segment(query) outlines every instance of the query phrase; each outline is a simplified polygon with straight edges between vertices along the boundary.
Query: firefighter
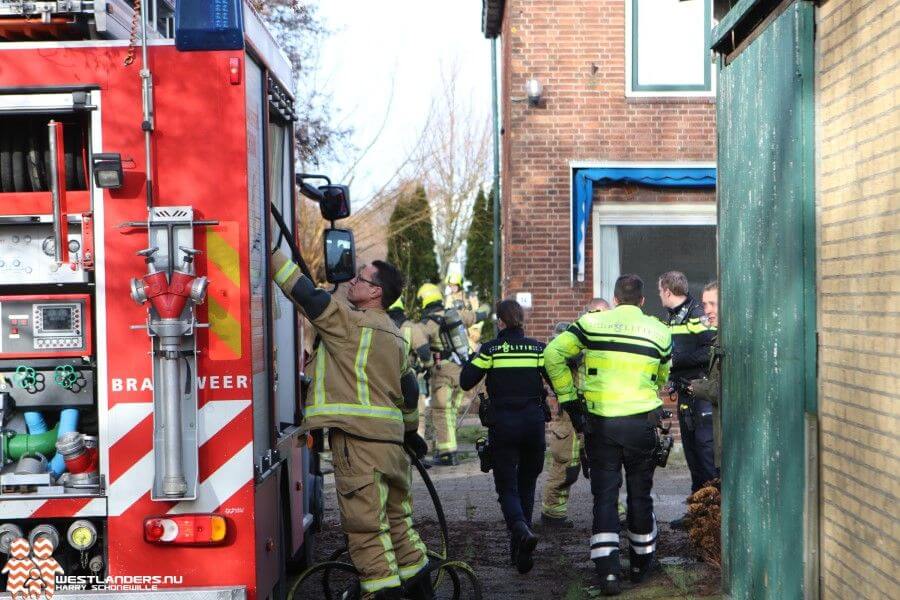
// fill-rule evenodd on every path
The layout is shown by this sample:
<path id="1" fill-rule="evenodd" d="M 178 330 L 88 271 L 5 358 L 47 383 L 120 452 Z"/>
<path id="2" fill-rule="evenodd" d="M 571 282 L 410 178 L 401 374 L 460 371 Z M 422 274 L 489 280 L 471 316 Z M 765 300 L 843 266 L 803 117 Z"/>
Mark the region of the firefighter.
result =
<path id="1" fill-rule="evenodd" d="M 638 276 L 629 274 L 618 278 L 615 285 L 615 309 L 608 311 L 587 313 L 549 343 L 544 353 L 545 368 L 562 407 L 569 413 L 576 430 L 584 429 L 594 502 L 591 553 L 604 595 L 617 595 L 621 590 L 621 568 L 619 558 L 619 523 L 617 500 L 622 481 L 621 470 L 624 465 L 627 484 L 627 535 L 630 545 L 630 580 L 637 583 L 645 578 L 651 567 L 656 546 L 657 528 L 651 495 L 658 440 L 656 428 L 659 421 L 661 401 L 657 393 L 668 379 L 672 348 L 671 332 L 658 320 L 643 314 L 643 282 Z M 579 401 L 567 360 L 584 352 L 583 403 Z"/>
<path id="2" fill-rule="evenodd" d="M 426 568 L 428 561 L 425 545 L 412 527 L 410 460 L 402 447 L 404 443 L 422 457 L 428 449 L 416 433 L 418 392 L 414 374 L 408 366 L 408 352 L 400 333 L 384 310 L 397 299 L 402 288 L 402 275 L 390 264 L 379 260 L 364 266 L 350 283 L 347 298 L 353 309 L 336 300 L 301 274 L 299 267 L 278 251 L 271 257 L 275 283 L 310 321 L 318 337 L 309 396 L 306 401 L 304 427 L 308 430 L 328 428 L 342 528 L 347 537 L 350 556 L 360 575 L 361 598 L 401 598 L 401 585 L 406 582 L 405 596 L 419 599 L 434 598 Z"/>
<path id="3" fill-rule="evenodd" d="M 408 351 L 410 364 L 419 375 L 424 371 L 416 349 L 428 343 L 423 327 L 409 319 L 405 312 L 405 307 L 401 296 L 388 309 L 388 315 L 400 330 Z M 425 401 L 425 395 L 420 392 L 418 403 L 419 423 L 417 431 L 418 435 L 424 439 L 426 434 L 425 427 L 425 417 L 427 409 Z"/>
<path id="4" fill-rule="evenodd" d="M 415 349 L 423 365 L 427 367 L 430 392 L 431 415 L 436 437 L 434 465 L 448 466 L 457 464 L 456 424 L 457 413 L 463 397 L 463 392 L 459 385 L 459 376 L 462 363 L 468 359 L 470 352 L 465 328 L 487 317 L 487 311 L 482 308 L 477 312 L 464 309 L 444 308 L 440 289 L 435 284 L 425 283 L 418 289 L 417 296 L 423 311 L 421 323 L 426 341 Z"/>
<path id="5" fill-rule="evenodd" d="M 502 300 L 497 307 L 499 335 L 483 344 L 477 353 L 461 368 L 460 385 L 464 390 L 473 389 L 485 376 L 489 405 L 484 410 L 488 432 L 488 447 L 491 454 L 496 491 L 510 537 L 511 562 L 520 573 L 528 573 L 533 567 L 532 553 L 538 541 L 537 536 L 530 530 L 537 479 L 543 467 L 545 451 L 545 423 L 550 415 L 545 400 L 543 357 L 544 344 L 524 335 L 524 311 L 515 300 Z"/>
<path id="6" fill-rule="evenodd" d="M 544 526 L 569 528 L 573 527 L 573 523 L 567 519 L 567 512 L 571 486 L 576 482 L 582 467 L 581 456 L 583 436 L 575 430 L 568 414 L 565 410 L 559 409 L 550 425 L 549 446 L 552 459 L 542 495 L 541 521 Z M 581 391 L 584 372 L 583 365 L 583 357 L 580 355 L 568 360 L 569 367 L 573 370 L 576 389 Z M 601 298 L 595 298 L 586 308 L 585 312 L 609 310 L 609 303 Z M 568 329 L 570 323 L 557 323 L 551 340 Z"/>
<path id="7" fill-rule="evenodd" d="M 700 303 L 688 293 L 688 279 L 680 271 L 670 271 L 659 277 L 658 288 L 661 301 L 668 313 L 667 320 L 672 335 L 674 347 L 669 387 L 677 398 L 677 408 L 682 444 L 692 480 L 691 491 L 696 492 L 707 482 L 718 477 L 714 456 L 712 407 L 709 401 L 694 397 L 686 390 L 691 380 L 705 377 L 715 332 L 702 322 L 703 309 Z M 670 523 L 673 528 L 682 528 L 687 525 L 686 515 Z"/>

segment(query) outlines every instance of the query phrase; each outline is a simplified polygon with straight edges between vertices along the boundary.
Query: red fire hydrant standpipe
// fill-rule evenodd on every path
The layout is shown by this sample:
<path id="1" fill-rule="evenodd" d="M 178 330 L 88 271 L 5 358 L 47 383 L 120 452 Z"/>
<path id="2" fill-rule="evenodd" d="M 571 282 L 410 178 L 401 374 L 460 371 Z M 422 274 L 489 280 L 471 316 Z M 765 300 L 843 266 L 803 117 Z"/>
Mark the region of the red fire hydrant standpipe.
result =
<path id="1" fill-rule="evenodd" d="M 181 338 L 192 331 L 194 325 L 192 316 L 181 318 L 189 301 L 198 306 L 205 300 L 208 282 L 206 277 L 195 276 L 194 257 L 199 251 L 191 248 L 178 247 L 185 255 L 180 269 L 173 270 L 170 279 L 164 271 L 156 271 L 153 255 L 157 252 L 158 248 L 148 248 L 138 253 L 145 257 L 149 273 L 140 280 L 132 279 L 132 298 L 141 305 L 149 301 L 155 311 L 148 324 L 151 332 L 160 339 L 159 358 L 163 413 L 160 420 L 164 436 L 164 450 L 162 490 L 164 496 L 172 498 L 185 497 L 188 488 L 182 461 L 183 448 L 181 402 L 181 378 L 179 362 L 182 356 Z"/>

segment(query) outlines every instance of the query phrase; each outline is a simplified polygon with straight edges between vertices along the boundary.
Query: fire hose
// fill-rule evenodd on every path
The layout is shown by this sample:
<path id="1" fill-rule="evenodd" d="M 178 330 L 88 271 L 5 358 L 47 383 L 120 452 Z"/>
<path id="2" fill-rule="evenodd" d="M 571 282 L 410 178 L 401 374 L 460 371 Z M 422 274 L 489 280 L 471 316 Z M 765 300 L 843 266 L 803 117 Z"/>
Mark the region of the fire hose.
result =
<path id="1" fill-rule="evenodd" d="M 437 572 L 437 577 L 433 583 L 435 590 L 439 589 L 445 576 L 450 580 L 453 589 L 452 600 L 461 600 L 463 589 L 463 579 L 467 579 L 471 587 L 471 600 L 483 600 L 481 587 L 473 568 L 461 560 L 448 559 L 449 532 L 445 514 L 436 489 L 426 469 L 421 462 L 409 448 L 404 446 L 407 453 L 422 478 L 434 506 L 438 521 L 441 540 L 441 547 L 439 552 L 428 551 L 429 563 L 421 575 L 430 577 L 432 573 Z M 328 560 L 315 564 L 302 573 L 288 593 L 287 598 L 294 599 L 297 591 L 304 582 L 313 576 L 321 573 L 322 577 L 321 583 L 324 600 L 341 600 L 344 590 L 333 591 L 331 577 L 333 572 L 338 571 L 358 577 L 358 572 L 352 563 L 338 560 L 348 551 L 347 547 L 342 547 L 330 555 Z"/>

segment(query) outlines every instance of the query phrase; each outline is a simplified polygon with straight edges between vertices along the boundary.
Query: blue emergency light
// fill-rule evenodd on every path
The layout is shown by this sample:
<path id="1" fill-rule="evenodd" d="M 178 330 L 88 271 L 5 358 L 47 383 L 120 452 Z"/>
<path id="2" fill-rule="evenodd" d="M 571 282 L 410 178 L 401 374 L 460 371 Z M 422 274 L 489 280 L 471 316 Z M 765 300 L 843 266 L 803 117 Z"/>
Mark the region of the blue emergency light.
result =
<path id="1" fill-rule="evenodd" d="M 175 41 L 177 49 L 183 51 L 214 50 L 238 50 L 244 48 L 243 25 L 243 0 L 177 0 L 175 11 Z"/>

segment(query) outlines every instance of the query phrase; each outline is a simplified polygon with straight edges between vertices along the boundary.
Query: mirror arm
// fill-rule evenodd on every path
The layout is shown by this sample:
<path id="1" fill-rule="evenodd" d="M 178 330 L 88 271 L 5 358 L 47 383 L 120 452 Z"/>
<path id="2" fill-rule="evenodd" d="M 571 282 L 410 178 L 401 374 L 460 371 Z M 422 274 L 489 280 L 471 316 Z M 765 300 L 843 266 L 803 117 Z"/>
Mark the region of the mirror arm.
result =
<path id="1" fill-rule="evenodd" d="M 303 173 L 299 173 L 295 176 L 298 180 L 309 179 L 320 179 L 326 181 L 327 185 L 332 185 L 332 181 L 328 176 L 324 175 L 312 174 Z"/>

